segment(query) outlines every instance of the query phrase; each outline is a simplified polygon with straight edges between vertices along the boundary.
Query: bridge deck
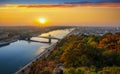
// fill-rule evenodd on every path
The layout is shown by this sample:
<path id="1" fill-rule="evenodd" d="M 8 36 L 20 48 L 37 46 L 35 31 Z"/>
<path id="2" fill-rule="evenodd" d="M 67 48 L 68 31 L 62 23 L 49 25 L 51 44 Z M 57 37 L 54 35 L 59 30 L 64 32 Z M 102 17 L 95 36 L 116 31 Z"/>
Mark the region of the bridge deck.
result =
<path id="1" fill-rule="evenodd" d="M 50 37 L 40 36 L 37 38 L 44 38 L 49 39 L 48 42 L 42 41 L 30 40 L 27 41 L 33 42 L 46 43 L 51 43 L 51 39 L 61 40 L 61 39 L 53 37 Z"/>
<path id="2" fill-rule="evenodd" d="M 60 38 L 52 37 L 40 36 L 37 37 L 41 38 L 52 39 L 62 40 Z"/>
<path id="3" fill-rule="evenodd" d="M 41 41 L 29 40 L 27 41 L 34 42 L 45 43 L 51 43 L 49 42 Z"/>

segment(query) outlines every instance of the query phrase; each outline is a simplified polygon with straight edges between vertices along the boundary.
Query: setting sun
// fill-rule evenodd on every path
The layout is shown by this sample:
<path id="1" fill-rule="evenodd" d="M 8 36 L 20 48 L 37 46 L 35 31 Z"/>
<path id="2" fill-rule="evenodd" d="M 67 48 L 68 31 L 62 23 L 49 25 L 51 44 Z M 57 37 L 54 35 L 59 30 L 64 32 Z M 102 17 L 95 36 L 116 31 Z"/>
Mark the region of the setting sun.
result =
<path id="1" fill-rule="evenodd" d="M 42 24 L 44 24 L 46 21 L 46 19 L 44 18 L 39 18 L 39 22 Z"/>

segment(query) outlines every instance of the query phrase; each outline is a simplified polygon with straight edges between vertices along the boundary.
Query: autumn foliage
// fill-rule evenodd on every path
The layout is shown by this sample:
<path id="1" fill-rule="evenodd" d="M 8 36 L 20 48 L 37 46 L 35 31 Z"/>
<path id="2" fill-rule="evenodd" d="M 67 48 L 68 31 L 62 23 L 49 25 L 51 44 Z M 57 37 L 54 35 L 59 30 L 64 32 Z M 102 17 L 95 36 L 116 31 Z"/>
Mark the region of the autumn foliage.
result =
<path id="1" fill-rule="evenodd" d="M 60 63 L 63 63 L 65 70 L 64 68 L 64 73 L 67 74 L 86 74 L 90 72 L 92 73 L 90 74 L 109 74 L 120 73 L 120 33 L 114 33 L 116 34 L 108 33 L 102 36 L 88 35 L 71 35 L 67 37 L 62 40 L 61 41 L 50 54 L 47 58 L 45 58 L 44 62 L 45 64 L 43 66 L 42 61 L 43 60 L 40 60 L 33 65 L 31 70 L 31 74 L 52 74 L 52 72 L 56 65 Z M 115 73 L 110 73 L 113 72 Z"/>

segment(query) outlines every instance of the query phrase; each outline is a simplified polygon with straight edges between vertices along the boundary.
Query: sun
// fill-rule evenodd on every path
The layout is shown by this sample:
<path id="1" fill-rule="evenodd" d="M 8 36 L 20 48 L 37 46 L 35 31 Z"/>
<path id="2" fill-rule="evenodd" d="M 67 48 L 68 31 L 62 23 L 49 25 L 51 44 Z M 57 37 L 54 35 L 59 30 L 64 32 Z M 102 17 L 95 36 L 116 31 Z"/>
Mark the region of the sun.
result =
<path id="1" fill-rule="evenodd" d="M 39 18 L 38 20 L 41 24 L 45 24 L 46 23 L 46 19 L 44 18 Z"/>

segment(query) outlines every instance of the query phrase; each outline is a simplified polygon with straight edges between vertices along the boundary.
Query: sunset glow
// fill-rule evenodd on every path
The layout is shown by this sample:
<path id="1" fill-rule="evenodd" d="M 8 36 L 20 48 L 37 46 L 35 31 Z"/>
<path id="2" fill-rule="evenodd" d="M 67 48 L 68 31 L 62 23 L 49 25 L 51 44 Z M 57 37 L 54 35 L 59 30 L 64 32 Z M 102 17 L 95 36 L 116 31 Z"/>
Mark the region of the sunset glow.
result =
<path id="1" fill-rule="evenodd" d="M 46 19 L 44 18 L 40 18 L 38 19 L 41 24 L 45 24 L 46 23 Z"/>
<path id="2" fill-rule="evenodd" d="M 118 25 L 120 24 L 119 20 L 120 21 L 120 3 L 102 3 L 97 5 L 91 4 L 81 4 L 83 5 L 76 4 L 72 5 L 72 4 L 54 4 L 39 4 L 41 5 L 33 4 L 15 4 L 8 4 L 0 7 L 0 25 L 4 26 L 9 25 L 17 25 L 30 26 L 37 23 L 32 23 L 37 19 L 38 19 L 37 24 L 46 24 L 46 20 L 44 17 L 49 18 L 50 24 L 47 19 L 47 25 L 58 25 L 56 26 L 63 25 L 70 25 L 89 26 L 97 26 L 102 25 L 109 26 L 114 25 Z M 45 16 L 43 17 L 41 19 L 40 17 L 41 16 Z"/>
<path id="3" fill-rule="evenodd" d="M 0 0 L 0 74 L 56 74 L 81 74 L 79 73 L 86 74 L 86 73 L 93 74 L 109 74 L 107 73 L 113 74 L 118 73 L 120 74 L 120 41 L 120 0 Z"/>

